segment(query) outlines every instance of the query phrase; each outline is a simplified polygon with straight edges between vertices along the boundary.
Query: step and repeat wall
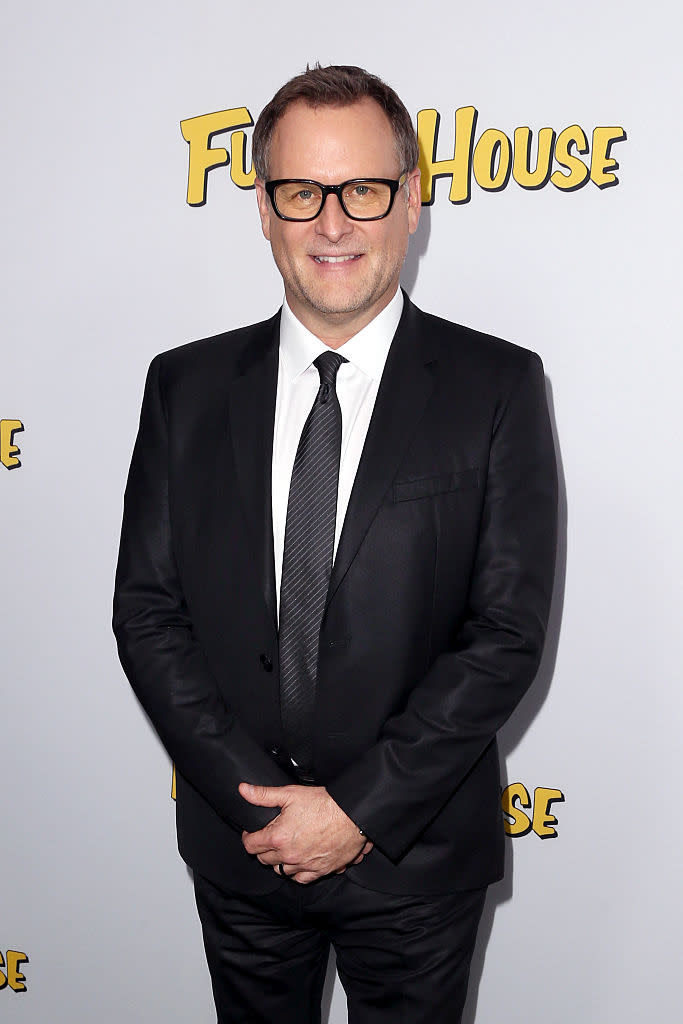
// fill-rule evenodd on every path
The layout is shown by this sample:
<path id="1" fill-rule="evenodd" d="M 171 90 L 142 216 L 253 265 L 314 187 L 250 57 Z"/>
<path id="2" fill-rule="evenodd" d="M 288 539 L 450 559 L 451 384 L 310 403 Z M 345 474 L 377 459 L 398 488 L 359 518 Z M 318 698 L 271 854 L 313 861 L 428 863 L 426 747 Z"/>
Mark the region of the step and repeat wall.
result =
<path id="1" fill-rule="evenodd" d="M 561 532 L 551 629 L 539 677 L 502 734 L 501 796 L 509 839 L 507 878 L 490 890 L 472 973 L 466 1024 L 618 1024 L 677 1019 L 681 827 L 678 804 L 681 734 L 680 326 L 681 140 L 675 101 L 680 94 L 677 11 L 672 3 L 577 3 L 570 8 L 482 3 L 476 6 L 376 2 L 340 7 L 123 1 L 116 4 L 26 2 L 6 14 L 2 37 L 4 95 L 2 360 L 0 365 L 1 653 L 0 1019 L 35 1024 L 145 1022 L 210 1024 L 214 1017 L 189 873 L 176 853 L 170 762 L 139 708 L 118 665 L 109 623 L 123 493 L 147 365 L 156 352 L 269 316 L 282 301 L 281 283 L 258 225 L 251 161 L 252 124 L 275 89 L 309 62 L 360 64 L 392 83 L 415 118 L 421 150 L 424 213 L 405 266 L 403 284 L 420 307 L 536 350 L 544 360 L 561 476 Z M 345 1001 L 331 962 L 325 1001 L 328 1024 L 345 1024 Z"/>

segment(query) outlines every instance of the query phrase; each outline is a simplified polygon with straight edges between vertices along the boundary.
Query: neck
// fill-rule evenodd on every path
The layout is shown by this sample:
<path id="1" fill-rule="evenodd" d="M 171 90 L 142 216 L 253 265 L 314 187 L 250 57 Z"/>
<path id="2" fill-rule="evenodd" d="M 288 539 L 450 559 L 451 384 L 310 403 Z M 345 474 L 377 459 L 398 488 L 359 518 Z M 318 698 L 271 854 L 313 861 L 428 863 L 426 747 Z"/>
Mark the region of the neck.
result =
<path id="1" fill-rule="evenodd" d="M 350 312 L 328 313 L 315 309 L 299 301 L 285 289 L 287 302 L 294 316 L 313 334 L 327 346 L 335 350 L 339 348 L 370 323 L 389 304 L 396 294 L 397 285 L 389 289 L 380 299 L 369 307 Z"/>

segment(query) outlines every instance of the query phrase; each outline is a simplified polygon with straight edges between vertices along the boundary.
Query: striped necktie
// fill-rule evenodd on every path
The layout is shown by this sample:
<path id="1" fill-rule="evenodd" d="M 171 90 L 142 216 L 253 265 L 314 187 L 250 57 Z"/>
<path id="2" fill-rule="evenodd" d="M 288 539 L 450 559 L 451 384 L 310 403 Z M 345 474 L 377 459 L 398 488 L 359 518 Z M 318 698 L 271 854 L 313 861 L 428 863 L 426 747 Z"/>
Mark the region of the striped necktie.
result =
<path id="1" fill-rule="evenodd" d="M 346 359 L 330 349 L 313 360 L 320 376 L 319 390 L 302 431 L 292 471 L 287 510 L 280 595 L 279 649 L 280 653 L 280 699 L 283 736 L 287 753 L 302 771 L 311 770 L 313 758 L 313 725 L 320 626 L 327 595 L 333 559 L 342 428 L 341 411 L 336 391 L 336 378 L 339 367 Z"/>

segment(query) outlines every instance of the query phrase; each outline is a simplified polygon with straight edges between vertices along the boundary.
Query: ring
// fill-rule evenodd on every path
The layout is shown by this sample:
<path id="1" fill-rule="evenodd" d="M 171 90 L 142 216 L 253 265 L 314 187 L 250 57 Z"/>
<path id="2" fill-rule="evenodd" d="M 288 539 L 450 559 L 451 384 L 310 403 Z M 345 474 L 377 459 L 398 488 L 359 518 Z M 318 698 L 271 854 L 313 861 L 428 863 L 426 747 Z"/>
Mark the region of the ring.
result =
<path id="1" fill-rule="evenodd" d="M 280 863 L 277 868 L 277 871 L 281 876 L 286 878 L 289 877 L 286 873 L 284 869 L 284 864 Z"/>

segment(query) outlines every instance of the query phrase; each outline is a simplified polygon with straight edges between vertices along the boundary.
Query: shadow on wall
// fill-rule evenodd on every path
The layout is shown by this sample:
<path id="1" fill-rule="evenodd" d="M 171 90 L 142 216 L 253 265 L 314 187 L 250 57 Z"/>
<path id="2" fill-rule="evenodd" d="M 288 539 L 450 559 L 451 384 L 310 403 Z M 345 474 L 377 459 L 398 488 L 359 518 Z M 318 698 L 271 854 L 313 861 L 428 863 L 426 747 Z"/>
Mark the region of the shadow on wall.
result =
<path id="1" fill-rule="evenodd" d="M 336 976 L 336 956 L 332 947 L 329 956 L 327 970 L 323 989 L 322 1002 L 321 1024 L 330 1024 L 330 1019 L 331 1007 Z"/>
<path id="2" fill-rule="evenodd" d="M 508 784 L 506 762 L 540 711 L 547 698 L 554 672 L 558 647 L 563 609 L 566 572 L 567 538 L 567 499 L 565 479 L 557 431 L 551 381 L 546 377 L 546 391 L 557 460 L 558 474 L 558 539 L 556 568 L 552 603 L 544 652 L 536 679 L 530 690 L 499 734 L 499 745 L 501 760 L 501 784 L 504 789 Z M 468 999 L 463 1013 L 462 1024 L 475 1024 L 479 989 L 484 968 L 485 956 L 497 907 L 511 899 L 513 891 L 513 841 L 507 840 L 505 874 L 502 880 L 489 888 L 471 967 Z"/>
<path id="3" fill-rule="evenodd" d="M 423 205 L 417 229 L 414 235 L 411 239 L 401 275 L 401 282 L 410 297 L 413 293 L 418 273 L 420 262 L 426 252 L 431 228 L 431 208 Z"/>

